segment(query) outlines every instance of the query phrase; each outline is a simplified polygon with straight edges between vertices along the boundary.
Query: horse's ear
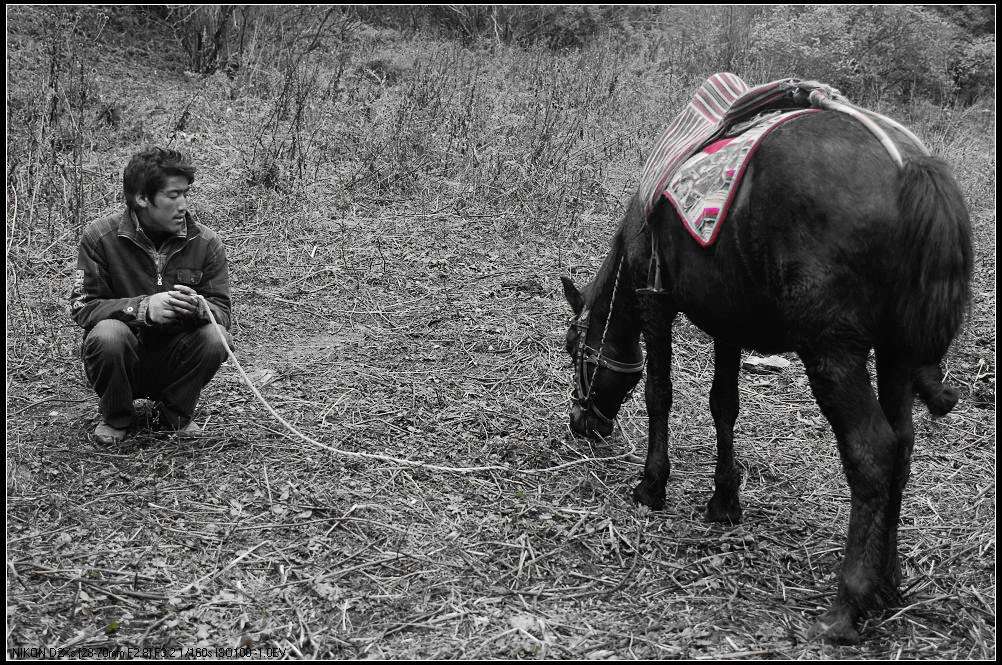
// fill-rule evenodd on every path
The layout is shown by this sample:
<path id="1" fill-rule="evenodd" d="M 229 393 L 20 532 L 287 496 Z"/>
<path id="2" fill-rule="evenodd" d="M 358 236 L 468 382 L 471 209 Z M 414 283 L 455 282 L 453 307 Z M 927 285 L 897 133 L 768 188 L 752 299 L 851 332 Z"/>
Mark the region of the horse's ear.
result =
<path id="1" fill-rule="evenodd" d="M 584 306 L 584 298 L 571 279 L 565 275 L 561 275 L 561 281 L 563 286 L 565 297 L 576 315 L 580 314 Z"/>

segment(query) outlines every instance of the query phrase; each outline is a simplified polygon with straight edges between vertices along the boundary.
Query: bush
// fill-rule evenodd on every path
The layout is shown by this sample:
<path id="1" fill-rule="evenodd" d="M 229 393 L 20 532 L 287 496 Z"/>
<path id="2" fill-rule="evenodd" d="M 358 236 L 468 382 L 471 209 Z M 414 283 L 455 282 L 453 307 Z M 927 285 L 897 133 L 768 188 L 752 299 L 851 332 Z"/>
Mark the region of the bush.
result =
<path id="1" fill-rule="evenodd" d="M 950 70 L 957 92 L 958 100 L 968 105 L 983 96 L 994 96 L 995 84 L 995 64 L 996 44 L 994 35 L 988 35 L 962 43 L 956 50 L 956 54 L 950 66 Z"/>
<path id="2" fill-rule="evenodd" d="M 598 33 L 603 23 L 616 8 L 600 10 L 587 6 L 455 5 L 431 5 L 423 7 L 355 7 L 356 15 L 365 22 L 413 32 L 431 29 L 448 38 L 459 38 L 468 44 L 484 38 L 499 44 L 541 44 L 554 49 L 581 46 Z"/>
<path id="3" fill-rule="evenodd" d="M 914 7 L 870 6 L 780 7 L 760 17 L 754 24 L 752 58 L 776 79 L 788 76 L 820 80 L 833 85 L 854 99 L 871 99 L 891 95 L 901 97 L 922 94 L 939 99 L 953 92 L 953 82 L 948 67 L 951 46 L 957 35 L 955 26 L 934 13 Z"/>

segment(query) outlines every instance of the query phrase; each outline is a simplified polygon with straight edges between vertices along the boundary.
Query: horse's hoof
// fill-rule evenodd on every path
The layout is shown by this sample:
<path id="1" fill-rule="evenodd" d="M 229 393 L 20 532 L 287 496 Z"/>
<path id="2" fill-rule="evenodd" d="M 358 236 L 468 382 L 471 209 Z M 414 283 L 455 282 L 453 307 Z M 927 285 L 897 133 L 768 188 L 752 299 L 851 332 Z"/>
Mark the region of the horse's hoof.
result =
<path id="1" fill-rule="evenodd" d="M 884 609 L 900 607 L 904 605 L 904 599 L 898 588 L 900 584 L 900 570 L 896 581 L 892 571 L 889 575 L 890 582 L 887 587 L 883 589 L 877 596 L 873 604 L 873 609 Z"/>
<path id="2" fill-rule="evenodd" d="M 894 558 L 887 568 L 887 578 L 889 582 L 889 603 L 896 606 L 902 604 L 903 598 L 898 590 L 902 582 L 903 576 L 899 558 L 895 554 Z"/>
<path id="3" fill-rule="evenodd" d="M 653 510 L 663 510 L 665 501 L 665 493 L 663 490 L 659 492 L 652 492 L 643 481 L 633 489 L 633 498 L 636 503 L 647 506 Z"/>
<path id="4" fill-rule="evenodd" d="M 830 610 L 816 621 L 808 633 L 808 638 L 813 641 L 820 640 L 835 644 L 849 645 L 858 643 L 861 638 L 854 626 L 852 617 L 845 611 Z"/>
<path id="5" fill-rule="evenodd" d="M 951 386 L 944 385 L 942 390 L 938 394 L 927 401 L 927 406 L 931 414 L 936 417 L 942 417 L 949 413 L 956 405 L 959 400 L 959 393 L 957 389 Z"/>
<path id="6" fill-rule="evenodd" d="M 728 501 L 718 499 L 715 494 L 708 503 L 706 509 L 706 520 L 709 522 L 721 523 L 733 525 L 740 523 L 742 515 L 742 511 L 740 504 L 737 500 Z"/>

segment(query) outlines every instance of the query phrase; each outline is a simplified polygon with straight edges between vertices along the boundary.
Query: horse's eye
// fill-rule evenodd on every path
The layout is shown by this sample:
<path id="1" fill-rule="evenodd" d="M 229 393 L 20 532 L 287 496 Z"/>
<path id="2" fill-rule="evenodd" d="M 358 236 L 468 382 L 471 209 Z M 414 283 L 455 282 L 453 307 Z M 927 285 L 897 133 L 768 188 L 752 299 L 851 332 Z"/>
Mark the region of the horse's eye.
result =
<path id="1" fill-rule="evenodd" d="M 573 355 L 574 349 L 577 343 L 579 334 L 577 330 L 573 328 L 571 328 L 566 336 L 565 343 L 565 347 L 568 354 Z"/>

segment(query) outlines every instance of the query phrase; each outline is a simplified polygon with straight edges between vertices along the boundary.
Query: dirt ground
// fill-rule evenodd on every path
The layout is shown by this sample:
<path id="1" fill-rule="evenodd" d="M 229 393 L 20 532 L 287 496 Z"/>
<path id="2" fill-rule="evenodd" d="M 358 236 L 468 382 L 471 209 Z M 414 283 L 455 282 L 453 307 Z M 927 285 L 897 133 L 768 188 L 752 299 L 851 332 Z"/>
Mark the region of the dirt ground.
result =
<path id="1" fill-rule="evenodd" d="M 571 373 L 563 342 L 570 313 L 559 286 L 561 273 L 586 283 L 601 263 L 637 169 L 630 143 L 595 172 L 602 191 L 540 215 L 532 202 L 467 200 L 462 183 L 439 181 L 350 199 L 340 190 L 290 194 L 250 186 L 229 171 L 254 100 L 230 104 L 220 93 L 196 107 L 182 141 L 202 159 L 198 216 L 224 238 L 230 262 L 237 358 L 270 403 L 294 426 L 328 447 L 457 467 L 492 466 L 506 470 L 445 472 L 337 455 L 290 436 L 257 402 L 229 361 L 204 391 L 196 417 L 206 435 L 183 441 L 140 425 L 121 446 L 98 446 L 87 439 L 99 418 L 77 354 L 82 334 L 62 311 L 74 258 L 73 227 L 22 226 L 28 202 L 8 214 L 6 496 L 7 656 L 342 658 L 994 659 L 995 652 L 995 195 L 991 136 L 959 137 L 934 124 L 916 128 L 957 172 L 972 212 L 977 262 L 971 314 L 946 361 L 947 381 L 959 388 L 962 400 L 951 414 L 936 420 L 915 404 L 916 451 L 899 528 L 906 605 L 867 617 L 861 645 L 843 647 L 807 641 L 805 632 L 834 596 L 850 503 L 832 431 L 814 402 L 799 362 L 777 374 L 742 373 L 735 449 L 743 475 L 743 522 L 733 528 L 704 522 L 703 509 L 712 492 L 715 439 L 708 404 L 713 349 L 709 339 L 683 319 L 676 323 L 671 453 L 673 464 L 665 511 L 637 508 L 629 496 L 642 471 L 647 426 L 642 397 L 631 398 L 612 437 L 594 444 L 571 437 L 567 426 Z M 168 117 L 152 100 L 162 92 L 170 109 L 204 83 L 150 68 L 134 70 L 127 53 L 117 53 L 95 74 L 99 88 L 118 81 L 135 117 Z M 130 117 L 87 155 L 93 209 L 114 200 L 116 165 L 132 148 Z M 19 42 L 14 62 L 30 50 Z M 132 139 L 153 136 L 149 125 Z"/>
<path id="2" fill-rule="evenodd" d="M 737 449 L 744 476 L 744 523 L 731 529 L 703 522 L 702 509 L 711 492 L 714 441 L 707 394 L 712 368 L 708 339 L 686 323 L 678 324 L 672 442 L 673 470 L 665 512 L 637 509 L 628 498 L 641 470 L 646 428 L 643 404 L 635 397 L 621 418 L 621 431 L 595 448 L 570 436 L 565 426 L 569 373 L 561 343 L 567 314 L 556 277 L 569 264 L 593 270 L 611 227 L 608 221 L 570 244 L 538 234 L 511 235 L 502 252 L 483 247 L 481 220 L 413 215 L 411 223 L 387 229 L 387 219 L 359 219 L 346 245 L 380 236 L 383 259 L 332 275 L 318 270 L 280 289 L 235 282 L 238 357 L 283 417 L 326 445 L 453 466 L 511 465 L 512 472 L 450 474 L 344 459 L 288 438 L 256 402 L 228 363 L 205 391 L 197 419 L 207 436 L 191 443 L 142 430 L 118 448 L 99 447 L 85 439 L 96 420 L 96 407 L 73 354 L 8 367 L 8 646 L 124 649 L 137 646 L 267 648 L 297 656 L 427 658 L 525 657 L 762 658 L 989 656 L 994 643 L 994 411 L 978 408 L 956 368 L 950 374 L 966 394 L 955 412 L 937 421 L 916 408 L 917 448 L 900 529 L 908 606 L 867 619 L 862 647 L 843 648 L 804 642 L 804 631 L 832 597 L 847 522 L 848 496 L 831 431 L 819 413 L 799 366 L 778 375 L 742 374 Z M 309 238 L 288 241 L 294 257 L 309 253 Z M 579 461 L 550 475 L 517 472 Z M 67 341 L 78 334 L 60 323 Z"/>

